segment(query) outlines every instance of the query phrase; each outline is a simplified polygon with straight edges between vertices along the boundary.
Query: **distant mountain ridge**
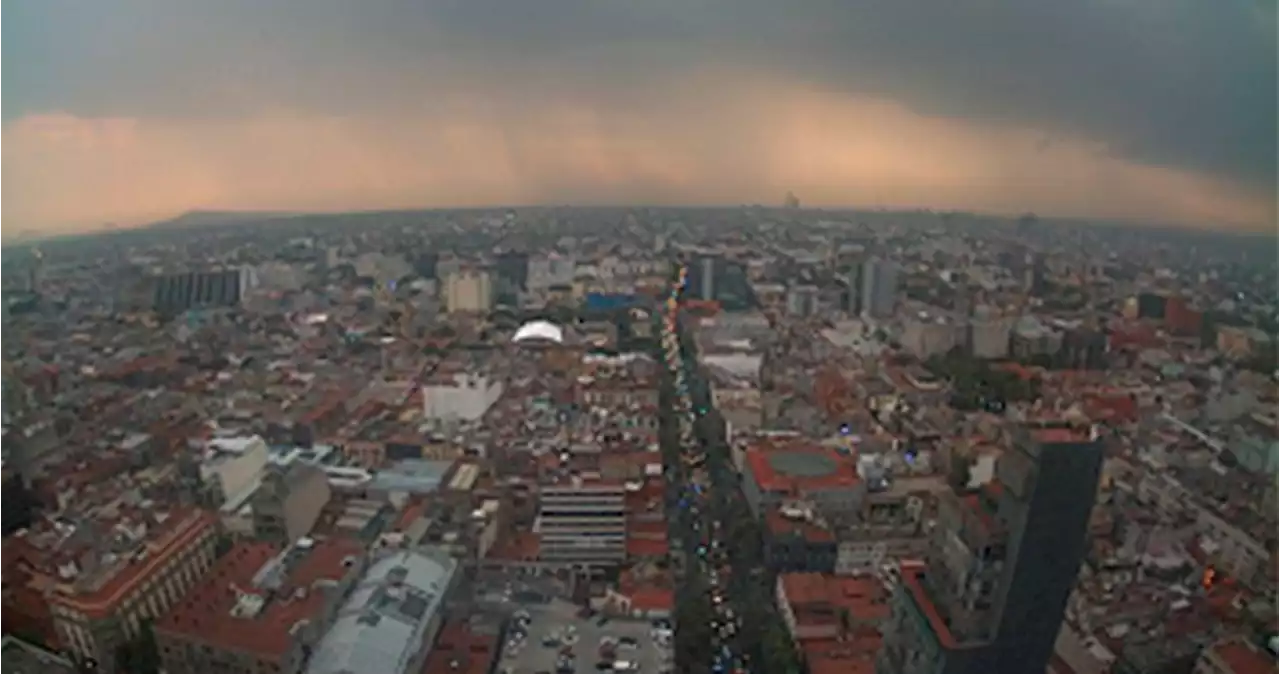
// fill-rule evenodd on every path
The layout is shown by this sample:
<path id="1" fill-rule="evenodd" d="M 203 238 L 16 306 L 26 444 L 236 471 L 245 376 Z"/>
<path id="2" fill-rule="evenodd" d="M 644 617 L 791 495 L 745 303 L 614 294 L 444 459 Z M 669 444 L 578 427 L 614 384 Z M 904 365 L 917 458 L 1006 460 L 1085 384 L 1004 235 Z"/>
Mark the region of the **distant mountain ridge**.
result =
<path id="1" fill-rule="evenodd" d="M 301 213 L 282 211 L 216 211 L 192 210 L 173 218 L 145 225 L 142 229 L 163 230 L 193 229 L 242 224 L 258 221 L 264 221 L 292 217 Z"/>

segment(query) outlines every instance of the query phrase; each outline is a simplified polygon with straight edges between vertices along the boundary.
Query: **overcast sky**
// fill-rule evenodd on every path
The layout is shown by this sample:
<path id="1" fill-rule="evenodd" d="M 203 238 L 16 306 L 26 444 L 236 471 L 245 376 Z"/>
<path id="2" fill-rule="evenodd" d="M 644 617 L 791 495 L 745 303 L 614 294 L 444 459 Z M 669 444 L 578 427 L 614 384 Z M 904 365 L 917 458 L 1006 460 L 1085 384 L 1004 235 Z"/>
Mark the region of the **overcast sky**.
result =
<path id="1" fill-rule="evenodd" d="M 54 230 L 137 223 L 194 208 L 308 210 L 555 203 L 780 203 L 788 190 L 814 206 L 929 207 L 1125 218 L 1274 231 L 1277 219 L 1277 15 L 1274 2 L 1254 0 L 508 0 L 6 0 L 2 8 L 4 228 Z"/>

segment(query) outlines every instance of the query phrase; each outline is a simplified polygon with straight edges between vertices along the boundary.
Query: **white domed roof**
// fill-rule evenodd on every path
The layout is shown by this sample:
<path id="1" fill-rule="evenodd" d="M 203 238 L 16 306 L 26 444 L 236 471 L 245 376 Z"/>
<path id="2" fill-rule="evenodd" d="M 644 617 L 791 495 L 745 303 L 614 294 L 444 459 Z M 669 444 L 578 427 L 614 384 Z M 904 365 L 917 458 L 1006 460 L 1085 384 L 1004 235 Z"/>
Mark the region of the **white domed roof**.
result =
<path id="1" fill-rule="evenodd" d="M 528 340 L 546 340 L 558 343 L 563 343 L 563 330 L 558 326 L 547 321 L 537 320 L 525 324 L 518 329 L 513 339 L 514 342 L 522 342 Z"/>

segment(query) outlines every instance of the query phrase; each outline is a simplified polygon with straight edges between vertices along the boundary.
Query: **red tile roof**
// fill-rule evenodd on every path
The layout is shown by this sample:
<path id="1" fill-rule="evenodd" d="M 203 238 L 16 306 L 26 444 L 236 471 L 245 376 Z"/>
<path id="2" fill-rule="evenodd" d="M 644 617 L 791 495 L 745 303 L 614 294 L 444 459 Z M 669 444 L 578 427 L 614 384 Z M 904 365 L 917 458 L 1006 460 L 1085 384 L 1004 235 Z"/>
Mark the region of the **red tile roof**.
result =
<path id="1" fill-rule="evenodd" d="M 1088 433 L 1083 431 L 1071 428 L 1050 427 L 1036 429 L 1031 432 L 1032 438 L 1037 442 L 1043 444 L 1062 444 L 1083 443 L 1089 441 Z"/>
<path id="2" fill-rule="evenodd" d="M 635 520 L 628 523 L 628 534 L 633 537 L 648 538 L 660 538 L 665 539 L 668 534 L 668 526 L 664 520 L 651 521 Z"/>
<path id="3" fill-rule="evenodd" d="M 1000 520 L 996 518 L 994 510 L 988 505 L 989 501 L 980 494 L 969 494 L 962 497 L 962 503 L 974 515 L 986 534 L 990 535 L 1001 531 L 1003 526 Z"/>
<path id="4" fill-rule="evenodd" d="M 818 655 L 811 657 L 806 657 L 806 665 L 810 674 L 873 674 L 876 670 L 874 658 L 862 658 L 858 659 L 843 657 L 836 657 L 825 655 Z"/>
<path id="5" fill-rule="evenodd" d="M 800 495 L 807 490 L 821 490 L 855 486 L 860 481 L 853 458 L 841 454 L 832 449 L 815 447 L 803 450 L 790 450 L 784 453 L 799 455 L 806 455 L 831 460 L 835 469 L 829 474 L 809 477 L 783 474 L 775 468 L 773 459 L 785 452 L 766 452 L 752 451 L 747 453 L 746 460 L 761 491 L 777 492 Z"/>
<path id="6" fill-rule="evenodd" d="M 632 610 L 645 612 L 656 611 L 674 611 L 675 601 L 674 592 L 669 589 L 654 587 L 640 587 L 633 591 L 630 596 Z"/>
<path id="7" fill-rule="evenodd" d="M 111 614 L 132 591 L 171 561 L 175 555 L 185 551 L 202 535 L 212 531 L 217 525 L 216 516 L 208 512 L 196 510 L 174 512 L 165 522 L 164 528 L 148 538 L 155 543 L 146 558 L 128 563 L 110 577 L 102 586 L 91 592 L 82 592 L 70 595 L 56 595 L 55 602 L 93 616 L 103 616 Z"/>
<path id="8" fill-rule="evenodd" d="M 901 577 L 903 586 L 906 590 L 936 636 L 940 645 L 944 648 L 951 649 L 957 647 L 957 641 L 942 617 L 932 598 L 921 582 L 922 570 L 903 568 Z"/>
<path id="9" fill-rule="evenodd" d="M 890 611 L 885 590 L 879 581 L 871 577 L 855 577 L 816 573 L 787 573 L 780 576 L 783 591 L 799 623 L 805 615 L 822 622 L 839 619 L 839 610 L 846 610 L 854 622 L 875 622 L 888 618 Z"/>
<path id="10" fill-rule="evenodd" d="M 803 651 L 805 662 L 810 672 L 823 674 L 870 673 L 875 671 L 875 659 L 882 645 L 883 641 L 878 632 L 873 630 L 839 638 L 805 639 L 799 644 L 799 648 Z"/>
<path id="11" fill-rule="evenodd" d="M 1100 394 L 1089 396 L 1085 402 L 1085 410 L 1090 418 L 1097 421 L 1106 421 L 1116 423 L 1128 423 L 1138 420 L 1138 406 L 1136 401 L 1127 394 Z"/>
<path id="12" fill-rule="evenodd" d="M 344 539 L 329 539 L 318 543 L 294 564 L 273 598 L 268 598 L 260 612 L 252 618 L 231 615 L 241 592 L 254 592 L 253 581 L 260 570 L 279 553 L 278 547 L 268 543 L 246 543 L 239 545 L 217 562 L 202 584 L 195 588 L 177 605 L 156 623 L 157 636 L 163 635 L 226 650 L 251 653 L 261 657 L 276 659 L 285 656 L 292 644 L 291 630 L 299 621 L 313 617 L 324 609 L 325 593 L 312 585 L 321 580 L 341 580 L 350 570 L 348 557 L 359 557 L 365 553 L 360 542 Z"/>
<path id="13" fill-rule="evenodd" d="M 490 549 L 488 557 L 501 560 L 518 561 L 536 561 L 540 553 L 540 538 L 537 533 L 527 532 L 521 532 L 509 538 L 500 541 Z"/>
<path id="14" fill-rule="evenodd" d="M 1221 662 L 1234 674 L 1274 674 L 1277 670 L 1277 662 L 1275 658 L 1264 654 L 1240 641 L 1233 640 L 1222 642 L 1213 647 L 1214 653 Z"/>
<path id="15" fill-rule="evenodd" d="M 444 625 L 421 670 L 421 674 L 487 674 L 500 646 L 496 634 L 479 634 L 472 631 L 466 623 L 455 621 L 449 621 Z"/>
<path id="16" fill-rule="evenodd" d="M 773 511 L 766 514 L 766 525 L 773 536 L 780 537 L 790 535 L 797 535 L 803 538 L 807 543 L 828 543 L 836 541 L 833 533 L 827 529 L 811 522 L 789 518 L 777 511 Z"/>
<path id="17" fill-rule="evenodd" d="M 661 557 L 666 555 L 669 550 L 669 542 L 665 539 L 657 539 L 629 537 L 626 544 L 628 557 L 632 558 L 643 557 Z"/>
<path id="18" fill-rule="evenodd" d="M 1055 652 L 1050 658 L 1049 665 L 1049 674 L 1076 674 L 1075 670 Z"/>
<path id="19" fill-rule="evenodd" d="M 424 501 L 413 501 L 406 506 L 400 513 L 391 531 L 400 532 L 404 532 L 415 522 L 426 514 L 428 510 L 428 504 Z"/>

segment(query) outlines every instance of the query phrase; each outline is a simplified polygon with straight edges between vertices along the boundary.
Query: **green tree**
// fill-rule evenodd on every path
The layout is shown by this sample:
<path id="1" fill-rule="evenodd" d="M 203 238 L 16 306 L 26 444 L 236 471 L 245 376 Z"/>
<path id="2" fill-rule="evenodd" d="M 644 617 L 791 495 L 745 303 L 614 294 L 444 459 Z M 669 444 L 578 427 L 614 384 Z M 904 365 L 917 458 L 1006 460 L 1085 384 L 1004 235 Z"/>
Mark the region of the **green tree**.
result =
<path id="1" fill-rule="evenodd" d="M 714 613 L 706 583 L 696 571 L 689 575 L 684 597 L 677 607 L 675 618 L 675 641 L 674 648 L 676 659 L 681 671 L 693 674 L 704 674 L 708 667 L 712 657 L 711 646 L 712 635 L 711 622 Z"/>
<path id="2" fill-rule="evenodd" d="M 764 671 L 779 674 L 800 674 L 802 668 L 791 638 L 778 620 L 770 620 L 767 624 L 763 640 L 765 663 Z"/>
<path id="3" fill-rule="evenodd" d="M 215 542 L 215 557 L 219 558 L 230 552 L 234 546 L 234 541 L 231 536 L 230 536 L 225 533 L 221 533 L 217 538 Z"/>
<path id="4" fill-rule="evenodd" d="M 967 456 L 956 455 L 951 457 L 948 475 L 948 483 L 953 489 L 960 490 L 966 490 L 971 479 L 971 468 L 969 460 Z"/>

